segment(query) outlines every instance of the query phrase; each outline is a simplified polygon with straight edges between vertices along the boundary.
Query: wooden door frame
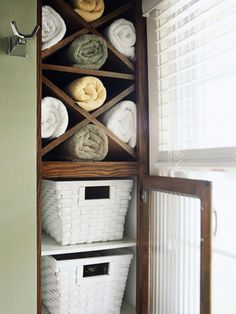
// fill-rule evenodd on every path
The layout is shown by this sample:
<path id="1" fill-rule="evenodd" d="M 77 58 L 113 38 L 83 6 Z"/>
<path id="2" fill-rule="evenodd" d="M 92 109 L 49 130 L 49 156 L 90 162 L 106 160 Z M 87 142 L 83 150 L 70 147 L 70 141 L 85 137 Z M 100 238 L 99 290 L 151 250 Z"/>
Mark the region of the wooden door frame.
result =
<path id="1" fill-rule="evenodd" d="M 185 179 L 179 178 L 149 176 L 145 176 L 142 183 L 143 189 L 147 194 L 147 198 L 142 202 L 141 213 L 139 224 L 139 231 L 141 234 L 138 241 L 139 251 L 143 253 L 138 257 L 138 266 L 137 266 L 139 275 L 138 286 L 138 300 L 140 311 L 137 313 L 154 314 L 151 311 L 152 298 L 153 300 L 151 285 L 152 280 L 151 263 L 153 256 L 151 239 L 152 229 L 152 216 L 150 203 L 151 201 L 151 192 L 155 190 L 164 191 L 198 198 L 201 203 L 201 263 L 202 267 L 201 269 L 200 298 L 201 314 L 211 314 L 211 244 L 212 240 L 211 221 L 211 207 L 212 209 L 211 199 L 212 187 L 211 182 L 207 181 Z M 154 313 L 158 314 L 162 313 Z"/>

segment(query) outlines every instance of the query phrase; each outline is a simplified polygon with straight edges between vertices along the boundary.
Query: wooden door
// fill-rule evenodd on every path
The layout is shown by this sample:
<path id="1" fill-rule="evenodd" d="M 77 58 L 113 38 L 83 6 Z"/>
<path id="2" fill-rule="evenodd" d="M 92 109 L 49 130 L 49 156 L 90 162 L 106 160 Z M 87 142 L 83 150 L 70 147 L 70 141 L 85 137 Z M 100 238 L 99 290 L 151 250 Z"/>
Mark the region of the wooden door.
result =
<path id="1" fill-rule="evenodd" d="M 138 279 L 138 313 L 161 314 L 211 314 L 210 298 L 211 292 L 210 286 L 211 282 L 211 182 L 166 177 L 146 176 L 143 181 L 142 203 L 141 216 L 139 222 L 139 235 Z"/>

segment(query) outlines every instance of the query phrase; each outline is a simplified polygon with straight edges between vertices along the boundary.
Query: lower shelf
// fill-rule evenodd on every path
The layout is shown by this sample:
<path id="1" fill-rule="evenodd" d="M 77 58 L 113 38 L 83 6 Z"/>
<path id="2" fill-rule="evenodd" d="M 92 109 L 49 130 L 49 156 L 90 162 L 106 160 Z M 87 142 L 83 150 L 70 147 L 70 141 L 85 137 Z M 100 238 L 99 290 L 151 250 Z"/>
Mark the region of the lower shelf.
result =
<path id="1" fill-rule="evenodd" d="M 135 312 L 135 308 L 130 305 L 126 303 L 123 303 L 121 310 L 121 314 L 135 314 L 136 310 Z M 43 306 L 42 313 L 43 314 L 50 314 L 47 309 Z"/>
<path id="2" fill-rule="evenodd" d="M 109 162 L 104 161 L 100 162 L 42 162 L 42 177 L 46 179 L 59 178 L 63 178 L 61 179 L 68 178 L 72 179 L 85 178 L 96 178 L 101 176 L 104 177 L 123 177 L 134 176 L 138 175 L 138 162 Z"/>
<path id="3" fill-rule="evenodd" d="M 135 247 L 136 243 L 135 239 L 127 237 L 121 240 L 102 242 L 89 243 L 72 245 L 62 246 L 49 236 L 47 234 L 43 233 L 42 234 L 42 250 L 41 255 L 44 256 L 50 255 L 65 254 L 82 252 L 86 252 L 100 250 L 105 250 L 123 248 L 131 247 Z"/>

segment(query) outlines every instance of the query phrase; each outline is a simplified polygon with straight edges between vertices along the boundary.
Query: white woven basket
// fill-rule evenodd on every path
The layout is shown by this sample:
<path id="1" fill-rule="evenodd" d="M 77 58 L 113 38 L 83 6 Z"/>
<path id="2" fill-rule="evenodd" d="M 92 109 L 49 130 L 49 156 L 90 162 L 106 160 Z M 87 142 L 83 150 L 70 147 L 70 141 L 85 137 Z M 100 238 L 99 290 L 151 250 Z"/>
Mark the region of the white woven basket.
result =
<path id="1" fill-rule="evenodd" d="M 73 181 L 56 181 L 42 180 L 42 219 L 43 229 L 58 242 L 63 245 L 82 243 L 89 243 L 99 241 L 118 240 L 123 238 L 125 217 L 127 212 L 133 184 L 133 180 Z"/>
<path id="2" fill-rule="evenodd" d="M 85 257 L 86 253 L 56 256 L 46 256 L 42 258 L 42 294 L 43 302 L 51 314 L 120 314 L 120 310 L 130 264 L 132 259 L 132 255 L 129 251 L 123 250 L 118 250 L 115 252 L 107 251 L 101 254 L 92 254 L 92 257 Z"/>

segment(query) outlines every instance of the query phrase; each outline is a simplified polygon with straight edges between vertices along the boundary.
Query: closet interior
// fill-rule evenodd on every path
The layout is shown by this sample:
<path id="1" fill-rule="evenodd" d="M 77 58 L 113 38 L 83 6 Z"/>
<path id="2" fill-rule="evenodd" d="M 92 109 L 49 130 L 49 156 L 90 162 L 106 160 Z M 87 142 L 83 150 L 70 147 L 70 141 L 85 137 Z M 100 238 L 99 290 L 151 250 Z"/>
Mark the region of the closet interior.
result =
<path id="1" fill-rule="evenodd" d="M 141 1 L 123 0 L 111 1 L 105 0 L 103 14 L 97 19 L 90 21 L 76 12 L 74 5 L 76 1 L 54 0 L 44 0 L 39 3 L 39 19 L 42 25 L 41 13 L 43 8 L 50 7 L 61 17 L 65 24 L 64 34 L 60 40 L 49 47 L 43 37 L 38 39 L 38 65 L 39 69 L 38 82 L 39 97 L 38 106 L 38 281 L 38 314 L 54 314 L 54 310 L 70 309 L 73 314 L 73 308 L 79 307 L 93 314 L 92 303 L 101 306 L 101 310 L 115 304 L 114 298 L 122 299 L 120 314 L 138 313 L 137 302 L 138 296 L 142 293 L 139 289 L 137 266 L 140 262 L 138 249 L 140 216 L 139 205 L 140 199 L 141 179 L 147 168 L 147 110 L 145 105 L 147 96 L 145 24 L 141 14 Z M 127 57 L 112 44 L 107 35 L 110 25 L 121 18 L 133 23 L 136 33 L 135 56 Z M 81 42 L 81 47 L 87 44 L 86 57 L 92 52 L 93 40 L 101 39 L 102 43 L 94 44 L 101 58 L 95 61 L 96 65 L 91 67 L 72 64 L 71 58 L 79 51 L 74 52 L 72 43 L 86 34 L 97 37 L 84 37 L 89 43 Z M 127 134 L 117 134 L 113 124 L 119 124 L 119 120 L 109 124 L 114 108 L 122 103 L 128 113 L 137 119 L 131 123 L 133 129 L 129 140 L 123 140 Z M 91 92 L 91 87 L 102 100 L 100 104 L 84 100 L 85 106 L 81 105 L 82 101 L 76 97 L 85 91 Z M 60 118 L 64 125 L 52 131 L 51 122 Z M 117 289 L 118 273 L 124 280 Z M 122 259 L 128 256 L 131 260 L 124 265 Z M 87 85 L 87 89 L 78 87 L 77 82 Z M 104 42 L 107 48 L 107 55 L 102 51 Z M 75 147 L 75 143 L 83 152 L 83 157 Z M 105 287 L 105 295 L 101 295 L 100 287 Z M 119 271 L 115 257 L 122 265 Z M 76 266 L 74 261 L 85 262 Z M 76 270 L 68 270 L 71 264 Z M 120 304 L 116 304 L 116 308 L 118 313 Z M 46 11 L 45 20 L 50 15 Z M 70 294 L 62 294 L 70 289 Z M 102 308 L 101 301 L 106 305 Z M 56 286 L 59 281 L 62 286 Z"/>

